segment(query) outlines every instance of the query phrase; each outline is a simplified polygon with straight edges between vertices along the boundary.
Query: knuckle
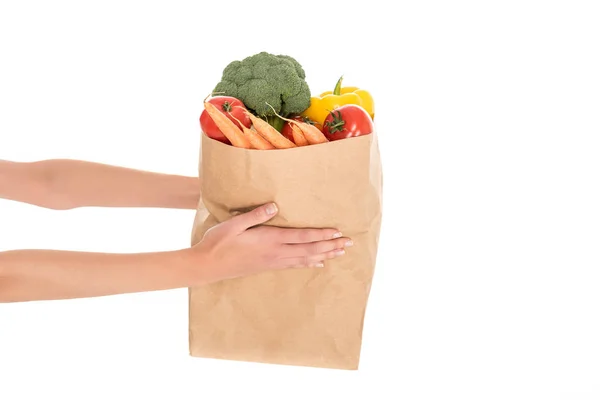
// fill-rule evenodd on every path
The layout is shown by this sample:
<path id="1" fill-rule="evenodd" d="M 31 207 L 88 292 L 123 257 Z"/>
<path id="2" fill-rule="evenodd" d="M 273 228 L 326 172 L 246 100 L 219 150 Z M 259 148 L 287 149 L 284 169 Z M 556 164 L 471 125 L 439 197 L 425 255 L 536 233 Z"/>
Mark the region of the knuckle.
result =
<path id="1" fill-rule="evenodd" d="M 333 242 L 331 241 L 319 241 L 321 242 L 317 242 L 313 243 L 313 254 L 319 254 L 326 253 L 334 249 L 335 247 Z"/>
<path id="2" fill-rule="evenodd" d="M 298 237 L 299 241 L 304 242 L 306 243 L 311 242 L 311 234 L 310 230 L 301 230 L 300 232 L 299 230 Z"/>
<path id="3" fill-rule="evenodd" d="M 309 247 L 308 247 L 311 254 L 318 254 L 322 252 L 323 252 L 322 245 L 322 243 L 318 242 L 313 242 L 315 243 L 310 243 Z"/>
<path id="4" fill-rule="evenodd" d="M 261 254 L 260 254 L 259 258 L 261 262 L 267 265 L 271 265 L 277 263 L 281 258 L 281 252 L 276 250 L 271 250 L 273 251 L 266 251 Z"/>
<path id="5" fill-rule="evenodd" d="M 263 263 L 267 264 L 268 265 L 274 264 L 279 258 L 276 254 L 270 253 L 264 253 L 261 258 Z"/>
<path id="6" fill-rule="evenodd" d="M 304 267 L 310 264 L 311 260 L 310 257 L 304 256 L 305 257 L 298 258 L 298 265 Z"/>
<path id="7" fill-rule="evenodd" d="M 254 216 L 259 219 L 264 217 L 266 214 L 264 207 L 257 207 L 253 212 Z"/>
<path id="8" fill-rule="evenodd" d="M 346 243 L 348 239 L 345 238 L 335 239 L 335 248 L 344 248 Z"/>
<path id="9" fill-rule="evenodd" d="M 263 240 L 273 240 L 273 237 L 277 237 L 274 234 L 273 229 L 272 227 L 264 226 L 260 225 L 262 226 L 257 226 L 253 228 L 253 231 L 258 235 L 260 235 Z"/>
<path id="10" fill-rule="evenodd" d="M 311 259 L 309 260 L 311 265 L 317 263 L 324 261 L 326 258 L 324 254 L 318 254 L 320 255 L 316 255 L 309 258 Z"/>

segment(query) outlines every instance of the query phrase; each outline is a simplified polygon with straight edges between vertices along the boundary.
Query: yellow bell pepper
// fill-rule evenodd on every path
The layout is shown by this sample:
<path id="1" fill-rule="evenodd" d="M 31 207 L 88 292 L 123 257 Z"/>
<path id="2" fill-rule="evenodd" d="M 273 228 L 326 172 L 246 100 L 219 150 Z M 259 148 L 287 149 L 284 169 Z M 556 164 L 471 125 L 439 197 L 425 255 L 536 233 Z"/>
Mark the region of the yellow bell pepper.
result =
<path id="1" fill-rule="evenodd" d="M 322 125 L 325 119 L 331 111 L 343 105 L 350 104 L 358 105 L 364 108 L 373 120 L 374 118 L 374 99 L 368 91 L 354 87 L 342 87 L 342 82 L 343 76 L 338 81 L 333 91 L 323 92 L 319 97 L 311 97 L 310 107 L 301 114 L 310 119 L 319 125 Z"/>

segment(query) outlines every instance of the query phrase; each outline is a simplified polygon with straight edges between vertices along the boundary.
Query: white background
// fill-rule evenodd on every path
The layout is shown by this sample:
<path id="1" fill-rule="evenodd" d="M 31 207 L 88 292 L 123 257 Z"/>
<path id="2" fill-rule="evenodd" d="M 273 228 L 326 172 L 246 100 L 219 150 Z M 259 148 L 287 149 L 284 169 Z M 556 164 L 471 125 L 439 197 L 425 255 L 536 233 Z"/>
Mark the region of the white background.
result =
<path id="1" fill-rule="evenodd" d="M 366 317 L 360 371 L 352 372 L 197 359 L 187 356 L 187 295 L 185 290 L 59 302 L 0 305 L 0 399 L 15 400 L 35 398 L 90 399 L 194 398 L 335 399 L 600 399 L 600 145 L 600 23 L 594 1 L 430 1 L 400 2 L 394 11 L 383 1 L 319 2 L 216 1 L 212 2 L 57 2 L 3 1 L 0 6 L 0 158 L 21 161 L 55 158 L 75 158 L 170 173 L 196 174 L 201 103 L 228 62 L 263 50 L 292 55 L 303 64 L 313 93 L 329 90 L 342 73 L 346 84 L 368 88 L 375 96 L 385 178 L 384 221 L 378 264 Z M 89 209 L 57 212 L 0 200 L 0 250 L 31 248 L 124 252 L 167 250 L 188 246 L 194 211 Z"/>

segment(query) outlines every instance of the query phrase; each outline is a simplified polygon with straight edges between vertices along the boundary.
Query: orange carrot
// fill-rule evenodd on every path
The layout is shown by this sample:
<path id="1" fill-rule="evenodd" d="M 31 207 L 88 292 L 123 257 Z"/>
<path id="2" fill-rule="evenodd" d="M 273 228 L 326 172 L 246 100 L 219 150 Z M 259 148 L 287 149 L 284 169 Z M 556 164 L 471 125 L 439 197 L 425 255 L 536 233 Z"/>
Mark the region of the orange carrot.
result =
<path id="1" fill-rule="evenodd" d="M 296 145 L 299 146 L 304 146 L 309 145 L 309 144 L 301 129 L 297 126 L 293 124 L 291 126 L 293 138 Z"/>
<path id="2" fill-rule="evenodd" d="M 272 149 L 276 149 L 271 143 L 261 136 L 255 130 L 248 128 L 238 119 L 234 115 L 229 112 L 229 114 L 234 120 L 238 122 L 241 127 L 244 134 L 251 144 L 251 148 L 256 149 L 265 150 Z"/>
<path id="3" fill-rule="evenodd" d="M 309 144 L 317 144 L 324 143 L 329 141 L 321 131 L 315 126 L 305 122 L 295 121 L 297 125 L 301 130 Z M 293 121 L 295 120 L 290 120 Z"/>
<path id="4" fill-rule="evenodd" d="M 276 147 L 267 140 L 260 135 L 256 130 L 247 128 L 244 125 L 243 130 L 245 135 L 251 143 L 252 148 L 257 149 L 264 150 L 275 149 Z"/>
<path id="5" fill-rule="evenodd" d="M 245 112 L 251 120 L 255 129 L 262 137 L 270 142 L 275 148 L 279 149 L 283 149 L 297 147 L 296 144 L 291 141 L 284 136 L 266 121 L 253 115 L 253 114 L 248 111 Z"/>
<path id="6" fill-rule="evenodd" d="M 304 136 L 308 142 L 308 144 L 317 144 L 324 143 L 329 141 L 321 131 L 315 126 L 308 123 L 291 119 L 286 118 L 279 115 L 272 106 L 268 104 L 273 110 L 276 115 L 280 118 L 293 124 L 300 128 Z"/>
<path id="7" fill-rule="evenodd" d="M 249 140 L 234 122 L 221 112 L 212 104 L 205 101 L 204 106 L 208 113 L 225 137 L 230 141 L 233 146 L 248 149 L 252 147 Z"/>

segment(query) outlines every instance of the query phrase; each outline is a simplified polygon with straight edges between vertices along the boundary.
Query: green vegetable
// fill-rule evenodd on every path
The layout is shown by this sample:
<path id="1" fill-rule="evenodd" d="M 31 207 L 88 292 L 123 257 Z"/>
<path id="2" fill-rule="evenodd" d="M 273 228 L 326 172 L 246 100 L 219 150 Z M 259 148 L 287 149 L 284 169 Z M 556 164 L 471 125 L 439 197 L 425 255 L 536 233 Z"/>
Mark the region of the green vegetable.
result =
<path id="1" fill-rule="evenodd" d="M 238 61 L 233 61 L 224 69 L 221 80 L 216 86 L 213 92 L 215 94 L 234 97 L 242 101 L 249 111 L 265 120 L 280 132 L 284 125 L 284 121 L 275 114 L 277 113 L 284 117 L 303 112 L 310 106 L 311 95 L 309 87 L 305 79 L 305 72 L 300 64 L 292 57 L 285 55 L 274 55 L 266 52 L 262 52 Z"/>

